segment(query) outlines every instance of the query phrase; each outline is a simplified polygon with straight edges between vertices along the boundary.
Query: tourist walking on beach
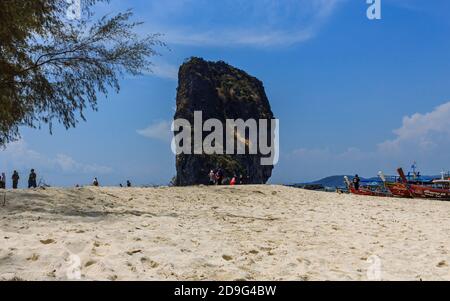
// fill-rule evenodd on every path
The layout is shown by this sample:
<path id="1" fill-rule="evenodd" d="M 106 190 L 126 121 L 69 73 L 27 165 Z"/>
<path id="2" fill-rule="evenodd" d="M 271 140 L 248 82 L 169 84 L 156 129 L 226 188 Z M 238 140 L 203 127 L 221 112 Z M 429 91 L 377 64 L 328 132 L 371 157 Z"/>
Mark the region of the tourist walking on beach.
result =
<path id="1" fill-rule="evenodd" d="M 6 178 L 5 173 L 2 173 L 1 177 L 0 175 L 0 189 L 6 189 Z"/>
<path id="2" fill-rule="evenodd" d="M 19 180 L 20 178 L 19 174 L 15 169 L 12 176 L 12 182 L 13 186 L 12 184 L 13 189 L 17 189 L 18 187 Z"/>
<path id="3" fill-rule="evenodd" d="M 355 190 L 357 190 L 358 191 L 360 187 L 360 179 L 358 175 L 355 175 L 354 180 L 353 178 L 353 183 Z"/>
<path id="4" fill-rule="evenodd" d="M 131 181 L 128 180 L 127 183 L 127 187 L 130 188 L 132 187 Z"/>
<path id="5" fill-rule="evenodd" d="M 93 181 L 93 186 L 98 187 L 99 187 L 99 182 L 96 176 Z"/>
<path id="6" fill-rule="evenodd" d="M 37 174 L 36 174 L 34 169 L 31 169 L 31 170 L 28 181 L 28 186 L 29 190 L 31 188 L 36 188 L 37 186 Z"/>

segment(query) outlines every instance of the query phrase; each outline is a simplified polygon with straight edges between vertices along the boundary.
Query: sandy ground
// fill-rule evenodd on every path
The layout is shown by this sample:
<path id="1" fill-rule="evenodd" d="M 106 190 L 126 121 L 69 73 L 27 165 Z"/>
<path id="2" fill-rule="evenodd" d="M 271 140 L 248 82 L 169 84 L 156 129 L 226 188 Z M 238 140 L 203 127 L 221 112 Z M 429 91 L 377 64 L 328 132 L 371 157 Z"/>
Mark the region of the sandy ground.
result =
<path id="1" fill-rule="evenodd" d="M 4 192 L 0 192 L 0 279 L 47 280 L 79 279 L 84 280 L 369 280 L 450 280 L 450 202 L 372 198 L 313 192 L 278 186 L 246 186 L 242 187 L 214 187 L 127 189 L 104 188 L 54 189 L 6 192 L 7 206 L 1 207 Z"/>

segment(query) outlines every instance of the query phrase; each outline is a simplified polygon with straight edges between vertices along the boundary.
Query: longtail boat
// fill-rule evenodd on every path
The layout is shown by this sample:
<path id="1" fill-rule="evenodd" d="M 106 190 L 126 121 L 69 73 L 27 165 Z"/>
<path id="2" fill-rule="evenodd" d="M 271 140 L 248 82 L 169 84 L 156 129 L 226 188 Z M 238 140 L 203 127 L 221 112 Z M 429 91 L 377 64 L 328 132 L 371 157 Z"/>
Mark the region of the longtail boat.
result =
<path id="1" fill-rule="evenodd" d="M 379 191 L 380 187 L 377 187 L 375 191 L 371 188 L 366 186 L 362 186 L 358 189 L 357 190 L 346 175 L 344 179 L 348 189 L 351 194 L 359 195 L 364 196 L 388 197 L 389 195 L 386 191 L 380 190 Z"/>
<path id="2" fill-rule="evenodd" d="M 403 171 L 403 169 L 399 168 L 398 172 L 402 181 L 402 183 L 406 189 L 410 192 L 411 196 L 415 198 L 437 199 L 444 200 L 450 200 L 450 179 L 443 177 L 441 179 L 437 179 L 433 180 L 426 184 L 409 183 Z"/>
<path id="3" fill-rule="evenodd" d="M 408 198 L 413 198 L 413 196 L 407 187 L 402 183 L 400 183 L 386 182 L 385 185 L 387 189 L 391 192 L 393 196 L 397 197 Z"/>
<path id="4" fill-rule="evenodd" d="M 409 198 L 413 198 L 412 194 L 406 185 L 405 185 L 402 180 L 401 182 L 398 181 L 388 182 L 384 174 L 380 171 L 379 176 L 383 182 L 385 187 L 394 197 Z"/>

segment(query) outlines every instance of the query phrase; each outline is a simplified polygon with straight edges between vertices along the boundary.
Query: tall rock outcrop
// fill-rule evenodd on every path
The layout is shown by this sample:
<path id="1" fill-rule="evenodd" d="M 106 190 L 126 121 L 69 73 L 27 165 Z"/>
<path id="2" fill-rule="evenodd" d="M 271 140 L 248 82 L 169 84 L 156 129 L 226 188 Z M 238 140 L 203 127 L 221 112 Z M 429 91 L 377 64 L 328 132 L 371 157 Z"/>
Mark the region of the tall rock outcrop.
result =
<path id="1" fill-rule="evenodd" d="M 192 58 L 180 67 L 179 74 L 179 84 L 177 92 L 177 107 L 175 119 L 185 119 L 194 125 L 194 111 L 202 111 L 204 121 L 212 118 L 217 119 L 224 123 L 228 119 L 258 120 L 267 119 L 269 124 L 274 117 L 262 82 L 246 73 L 223 62 L 209 62 L 199 58 Z M 181 186 L 204 184 L 208 184 L 208 175 L 211 170 L 219 167 L 223 169 L 226 177 L 231 177 L 235 174 L 241 174 L 248 179 L 247 184 L 265 184 L 272 175 L 273 166 L 261 166 L 261 155 L 256 155 L 206 155 L 182 154 L 177 156 L 176 161 L 177 176 L 174 184 Z M 209 134 L 204 132 L 203 137 Z"/>

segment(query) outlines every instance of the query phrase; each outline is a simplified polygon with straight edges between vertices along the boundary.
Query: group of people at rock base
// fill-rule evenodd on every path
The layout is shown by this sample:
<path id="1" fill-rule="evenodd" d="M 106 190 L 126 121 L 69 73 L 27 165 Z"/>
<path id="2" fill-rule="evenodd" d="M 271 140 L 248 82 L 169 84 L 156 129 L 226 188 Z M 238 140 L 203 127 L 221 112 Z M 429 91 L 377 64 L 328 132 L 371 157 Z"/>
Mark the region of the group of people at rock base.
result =
<path id="1" fill-rule="evenodd" d="M 31 169 L 28 179 L 28 188 L 36 188 L 37 186 L 37 175 L 34 169 Z M 12 187 L 13 189 L 17 189 L 19 184 L 20 177 L 18 171 L 14 170 L 11 178 L 12 182 Z M 7 184 L 6 178 L 6 174 L 2 173 L 0 177 L 0 189 L 6 189 L 6 182 Z"/>
<path id="2" fill-rule="evenodd" d="M 215 170 L 211 170 L 208 176 L 209 178 L 209 185 L 225 185 L 225 174 L 222 168 L 218 168 Z M 229 185 L 232 186 L 239 185 L 243 185 L 247 183 L 248 178 L 246 178 L 242 175 L 239 175 L 239 176 L 235 174 L 231 180 L 229 181 Z"/>

